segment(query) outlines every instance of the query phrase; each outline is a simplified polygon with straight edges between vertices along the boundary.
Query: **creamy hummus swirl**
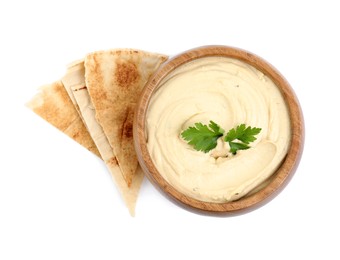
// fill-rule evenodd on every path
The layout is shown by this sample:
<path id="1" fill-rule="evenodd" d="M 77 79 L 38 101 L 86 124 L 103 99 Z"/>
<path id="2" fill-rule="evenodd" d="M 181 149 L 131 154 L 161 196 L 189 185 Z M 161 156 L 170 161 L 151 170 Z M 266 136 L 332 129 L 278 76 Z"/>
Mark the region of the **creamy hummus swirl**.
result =
<path id="1" fill-rule="evenodd" d="M 286 104 L 278 88 L 271 79 L 255 68 L 239 60 L 222 57 L 207 57 L 195 60 L 185 64 L 174 70 L 163 80 L 151 99 L 147 115 L 147 146 L 153 162 L 160 173 L 167 182 L 186 195 L 199 200 L 211 202 L 223 202 L 235 200 L 245 195 L 261 184 L 272 175 L 279 166 L 287 153 L 290 143 L 291 136 L 289 114 Z M 262 128 L 255 142 L 251 143 L 251 149 L 239 151 L 235 156 L 228 153 L 227 143 L 219 140 L 217 147 L 208 153 L 197 151 L 181 138 L 181 132 L 198 122 L 208 124 L 211 119 L 227 131 L 232 128 L 244 123 L 249 126 Z"/>

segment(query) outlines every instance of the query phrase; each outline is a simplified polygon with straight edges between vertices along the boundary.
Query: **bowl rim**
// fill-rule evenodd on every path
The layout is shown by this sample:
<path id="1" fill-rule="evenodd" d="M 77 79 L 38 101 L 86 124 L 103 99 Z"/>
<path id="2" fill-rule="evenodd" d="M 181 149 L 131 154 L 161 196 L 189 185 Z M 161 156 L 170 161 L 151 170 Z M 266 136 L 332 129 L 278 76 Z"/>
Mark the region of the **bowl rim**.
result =
<path id="1" fill-rule="evenodd" d="M 209 45 L 199 47 L 185 51 L 171 58 L 161 65 L 157 71 L 152 75 L 146 84 L 141 94 L 135 110 L 133 130 L 133 135 L 135 148 L 138 160 L 144 172 L 153 185 L 169 198 L 186 209 L 191 210 L 197 213 L 220 215 L 232 215 L 245 213 L 253 210 L 267 203 L 283 190 L 293 176 L 300 161 L 302 154 L 304 142 L 304 123 L 302 111 L 298 100 L 293 90 L 288 82 L 276 68 L 262 58 L 248 51 L 234 47 L 222 45 Z M 235 201 L 219 203 L 201 201 L 185 195 L 177 190 L 163 178 L 156 168 L 148 151 L 145 131 L 147 110 L 152 95 L 164 78 L 170 73 L 178 67 L 193 60 L 212 56 L 217 56 L 234 58 L 243 61 L 256 68 L 270 78 L 276 85 L 279 89 L 285 101 L 289 111 L 290 117 L 292 138 L 289 149 L 285 158 L 266 186 L 253 194 L 241 198 Z"/>

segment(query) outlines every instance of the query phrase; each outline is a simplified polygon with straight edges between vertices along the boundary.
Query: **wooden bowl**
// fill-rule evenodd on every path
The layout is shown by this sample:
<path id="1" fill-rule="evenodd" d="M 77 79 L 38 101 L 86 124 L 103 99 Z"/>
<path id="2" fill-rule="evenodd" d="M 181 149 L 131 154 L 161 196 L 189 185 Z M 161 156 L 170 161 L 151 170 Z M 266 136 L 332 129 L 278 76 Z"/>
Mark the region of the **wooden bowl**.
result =
<path id="1" fill-rule="evenodd" d="M 243 50 L 236 48 L 224 46 L 204 46 L 187 51 L 176 56 L 170 59 L 158 69 L 147 83 L 140 97 L 135 113 L 135 117 L 133 130 L 135 147 L 140 165 L 152 183 L 171 199 L 188 209 L 200 213 L 232 215 L 247 212 L 265 204 L 277 195 L 287 184 L 293 175 L 298 165 L 302 154 L 304 138 L 304 129 L 303 116 L 297 99 L 292 89 L 289 84 L 279 72 L 271 65 L 258 56 Z M 282 164 L 266 183 L 265 187 L 256 192 L 231 202 L 219 203 L 206 202 L 195 199 L 185 195 L 177 190 L 166 181 L 158 171 L 151 158 L 147 147 L 146 136 L 146 118 L 150 99 L 164 77 L 178 67 L 193 60 L 210 56 L 217 56 L 228 57 L 238 59 L 253 66 L 270 78 L 277 86 L 280 90 L 285 100 L 290 113 L 291 131 L 292 135 L 291 142 L 288 152 Z"/>

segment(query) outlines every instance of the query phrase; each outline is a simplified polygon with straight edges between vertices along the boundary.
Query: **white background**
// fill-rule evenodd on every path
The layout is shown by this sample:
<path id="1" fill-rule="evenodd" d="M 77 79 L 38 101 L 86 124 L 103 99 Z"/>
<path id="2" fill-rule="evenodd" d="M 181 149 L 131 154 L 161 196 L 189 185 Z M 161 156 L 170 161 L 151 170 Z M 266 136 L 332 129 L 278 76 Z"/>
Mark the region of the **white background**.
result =
<path id="1" fill-rule="evenodd" d="M 340 60 L 340 16 L 337 1 L 199 1 L 125 1 L 30 1 L 1 1 L 0 6 L 0 113 L 1 117 L 0 140 L 0 259 L 235 259 L 340 259 L 339 168 L 339 122 L 340 102 L 339 98 Z M 93 155 L 41 119 L 24 106 L 40 86 L 60 78 L 65 71 L 65 65 L 89 52 L 108 48 L 129 47 L 172 55 L 191 48 L 209 44 L 221 44 L 239 47 L 259 55 L 274 65 L 290 82 L 300 101 L 305 116 L 306 136 L 304 154 L 294 178 L 280 195 L 261 208 L 245 215 L 221 218 L 202 216 L 184 210 L 165 199 L 147 180 L 143 183 L 134 218 L 130 217 L 103 163 Z"/>

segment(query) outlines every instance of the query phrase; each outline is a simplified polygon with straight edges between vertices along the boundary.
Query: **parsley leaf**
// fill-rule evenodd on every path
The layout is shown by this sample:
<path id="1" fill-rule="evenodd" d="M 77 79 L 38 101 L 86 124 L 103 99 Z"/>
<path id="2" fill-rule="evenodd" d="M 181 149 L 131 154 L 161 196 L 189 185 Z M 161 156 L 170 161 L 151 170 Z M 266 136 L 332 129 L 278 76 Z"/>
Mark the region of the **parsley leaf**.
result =
<path id="1" fill-rule="evenodd" d="M 230 147 L 230 151 L 232 154 L 236 154 L 238 150 L 245 150 L 250 148 L 249 143 L 254 141 L 257 139 L 255 135 L 259 134 L 262 128 L 258 128 L 254 127 L 252 129 L 249 125 L 247 128 L 245 124 L 240 124 L 242 125 L 239 125 L 235 128 L 231 129 L 227 134 L 224 139 L 224 141 L 228 142 Z M 238 140 L 238 143 L 233 141 Z"/>
<path id="2" fill-rule="evenodd" d="M 202 151 L 206 153 L 208 152 L 217 146 L 217 139 L 222 136 L 223 136 L 224 132 L 224 131 L 219 125 L 212 121 L 211 120 L 209 126 L 205 125 L 201 123 L 195 123 L 195 127 L 190 127 L 186 130 L 181 133 L 182 138 L 187 141 L 188 141 L 189 144 L 193 146 L 195 150 Z"/>

